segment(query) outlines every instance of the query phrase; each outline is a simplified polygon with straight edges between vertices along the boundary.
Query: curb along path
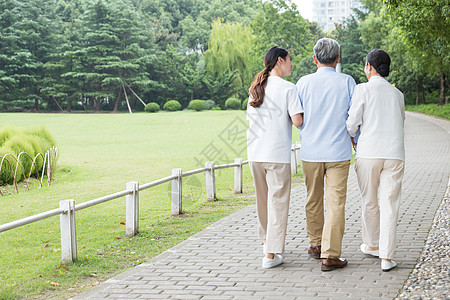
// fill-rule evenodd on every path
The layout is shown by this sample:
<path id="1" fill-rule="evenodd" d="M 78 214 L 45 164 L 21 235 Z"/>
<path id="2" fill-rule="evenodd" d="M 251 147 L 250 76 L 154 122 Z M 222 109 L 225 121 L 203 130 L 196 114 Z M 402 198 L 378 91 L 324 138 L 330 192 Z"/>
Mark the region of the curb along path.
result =
<path id="1" fill-rule="evenodd" d="M 265 270 L 261 268 L 262 242 L 257 239 L 255 206 L 251 205 L 215 223 L 204 230 L 149 261 L 125 272 L 72 299 L 281 299 L 368 299 L 394 299 L 398 295 L 419 259 L 436 212 L 446 191 L 450 169 L 450 141 L 449 130 L 441 127 L 449 126 L 450 122 L 445 121 L 438 125 L 408 112 L 406 123 L 406 164 L 397 236 L 397 249 L 395 259 L 399 266 L 390 272 L 381 272 L 379 259 L 367 257 L 358 251 L 361 242 L 360 207 L 359 191 L 353 166 L 350 171 L 346 212 L 346 230 L 344 235 L 342 256 L 349 260 L 348 267 L 330 272 L 320 272 L 320 261 L 309 257 L 306 252 L 308 244 L 304 211 L 306 192 L 304 184 L 293 189 L 291 203 L 284 264 L 277 268 Z M 448 291 L 444 288 L 441 295 L 445 295 Z M 448 240 L 442 244 L 448 247 Z"/>

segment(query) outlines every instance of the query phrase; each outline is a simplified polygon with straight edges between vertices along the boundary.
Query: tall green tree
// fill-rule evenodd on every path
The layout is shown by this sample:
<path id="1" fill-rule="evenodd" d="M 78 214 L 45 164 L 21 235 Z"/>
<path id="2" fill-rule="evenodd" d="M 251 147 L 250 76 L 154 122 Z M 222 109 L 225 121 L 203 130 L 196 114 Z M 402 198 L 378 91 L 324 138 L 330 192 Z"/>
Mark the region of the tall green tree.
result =
<path id="1" fill-rule="evenodd" d="M 222 23 L 219 18 L 213 22 L 210 40 L 208 44 L 208 50 L 204 53 L 204 57 L 206 65 L 206 72 L 213 75 L 223 74 L 225 70 L 228 70 L 236 75 L 234 83 L 234 88 L 241 97 L 245 97 L 248 93 L 248 89 L 254 76 L 253 72 L 255 64 L 255 57 L 253 53 L 254 36 L 250 27 L 236 22 L 232 22 Z"/>
<path id="2" fill-rule="evenodd" d="M 263 3 L 263 9 L 255 18 L 251 24 L 255 36 L 254 49 L 254 54 L 259 61 L 263 63 L 263 58 L 268 49 L 274 46 L 282 47 L 288 50 L 292 59 L 294 66 L 298 64 L 304 56 L 309 55 L 314 43 L 314 37 L 310 31 L 310 24 L 301 17 L 296 5 L 287 0 L 271 0 Z M 293 80 L 297 80 L 300 74 L 295 73 L 296 67 L 291 77 Z"/>
<path id="3" fill-rule="evenodd" d="M 83 53 L 82 62 L 85 72 L 81 72 L 76 76 L 82 76 L 88 85 L 85 95 L 95 100 L 95 110 L 100 110 L 101 101 L 115 98 L 114 112 L 118 110 L 124 98 L 122 92 L 126 86 L 142 86 L 150 83 L 146 71 L 146 64 L 152 61 L 153 49 L 153 39 L 143 19 L 133 8 L 131 2 L 124 0 L 117 0 L 113 4 L 99 0 L 92 4 L 87 3 L 86 17 L 83 21 L 84 34 L 81 42 Z"/>
<path id="4" fill-rule="evenodd" d="M 383 0 L 383 4 L 386 9 L 385 14 L 392 17 L 393 23 L 400 29 L 406 45 L 409 47 L 414 48 L 423 55 L 431 58 L 432 64 L 429 61 L 420 66 L 425 70 L 431 73 L 439 74 L 440 80 L 440 105 L 446 104 L 446 95 L 447 75 L 450 69 L 450 46 L 449 41 L 450 37 L 448 33 L 450 26 L 450 3 L 446 0 L 410 0 L 406 1 L 392 0 Z"/>

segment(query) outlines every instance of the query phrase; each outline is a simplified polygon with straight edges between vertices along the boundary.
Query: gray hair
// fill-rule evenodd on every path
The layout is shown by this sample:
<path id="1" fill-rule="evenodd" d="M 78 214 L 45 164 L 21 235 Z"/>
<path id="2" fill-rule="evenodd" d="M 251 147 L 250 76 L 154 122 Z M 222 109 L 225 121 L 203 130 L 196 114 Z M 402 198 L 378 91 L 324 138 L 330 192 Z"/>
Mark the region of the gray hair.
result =
<path id="1" fill-rule="evenodd" d="M 313 50 L 314 50 L 314 54 L 319 62 L 323 64 L 331 64 L 335 62 L 340 52 L 340 46 L 336 40 L 329 38 L 320 38 L 316 43 Z"/>

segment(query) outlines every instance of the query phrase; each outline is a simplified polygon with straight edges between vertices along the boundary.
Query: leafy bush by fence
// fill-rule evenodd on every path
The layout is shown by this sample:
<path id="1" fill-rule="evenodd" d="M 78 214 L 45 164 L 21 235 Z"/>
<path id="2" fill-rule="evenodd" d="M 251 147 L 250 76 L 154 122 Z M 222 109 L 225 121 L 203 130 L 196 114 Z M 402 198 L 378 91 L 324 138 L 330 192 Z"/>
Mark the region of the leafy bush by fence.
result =
<path id="1" fill-rule="evenodd" d="M 18 191 L 17 183 L 26 180 L 26 185 L 32 176 L 40 180 L 40 185 L 42 185 L 42 179 L 47 174 L 48 184 L 51 178 L 51 174 L 54 170 L 56 166 L 57 155 L 58 151 L 55 145 L 55 141 L 51 135 L 44 127 L 27 129 L 23 129 L 15 127 L 7 126 L 0 129 L 0 185 L 10 184 L 13 185 L 13 192 Z"/>

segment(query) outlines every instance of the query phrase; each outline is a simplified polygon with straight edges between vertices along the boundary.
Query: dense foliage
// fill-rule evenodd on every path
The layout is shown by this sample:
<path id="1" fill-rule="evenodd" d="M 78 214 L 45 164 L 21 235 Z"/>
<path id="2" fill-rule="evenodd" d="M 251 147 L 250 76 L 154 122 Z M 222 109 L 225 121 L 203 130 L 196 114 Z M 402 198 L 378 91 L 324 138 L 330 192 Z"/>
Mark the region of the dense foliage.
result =
<path id="1" fill-rule="evenodd" d="M 288 0 L 211 0 L 110 0 L 5 0 L 0 2 L 0 106 L 3 111 L 63 111 L 82 110 L 95 111 L 144 110 L 145 104 L 141 99 L 151 99 L 161 106 L 170 99 L 176 99 L 184 110 L 193 99 L 212 99 L 214 106 L 207 104 L 206 108 L 225 109 L 225 100 L 231 97 L 245 99 L 254 75 L 263 68 L 263 55 L 273 44 L 287 48 L 292 56 L 293 70 L 288 80 L 296 82 L 299 77 L 316 70 L 311 57 L 313 44 L 319 37 L 328 36 L 336 38 L 342 44 L 342 71 L 351 75 L 359 82 L 366 81 L 363 71 L 365 54 L 373 48 L 384 48 L 392 55 L 393 71 L 389 79 L 407 95 L 408 103 L 422 103 L 429 99 L 444 103 L 449 69 L 449 47 L 447 30 L 449 26 L 449 5 L 445 0 L 407 1 L 385 0 L 362 0 L 367 8 L 341 24 L 332 32 L 324 34 L 318 25 L 304 20 L 295 5 Z"/>

